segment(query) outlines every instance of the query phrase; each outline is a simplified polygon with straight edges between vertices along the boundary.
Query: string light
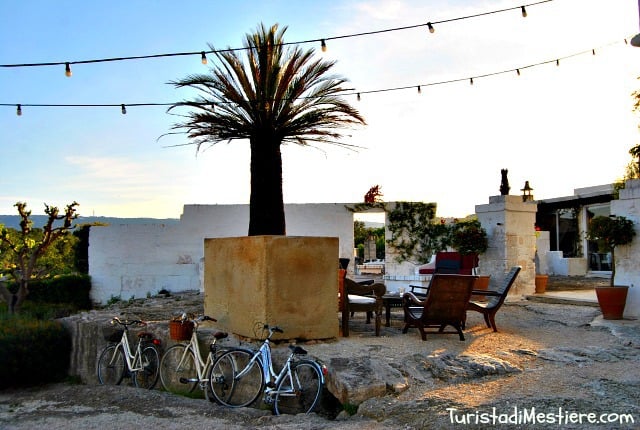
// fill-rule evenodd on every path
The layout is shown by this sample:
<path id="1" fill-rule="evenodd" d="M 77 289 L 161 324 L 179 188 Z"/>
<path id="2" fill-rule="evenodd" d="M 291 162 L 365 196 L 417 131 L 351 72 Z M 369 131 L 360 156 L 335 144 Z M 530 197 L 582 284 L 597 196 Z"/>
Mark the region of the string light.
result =
<path id="1" fill-rule="evenodd" d="M 523 18 L 526 18 L 527 16 L 527 12 L 525 6 L 523 6 L 525 5 L 521 6 L 521 13 Z"/>
<path id="2" fill-rule="evenodd" d="M 7 68 L 30 67 L 51 66 L 65 64 L 66 73 L 70 73 L 70 64 L 83 64 L 120 61 L 180 56 L 201 55 L 203 51 L 180 52 L 123 57 L 106 58 L 63 62 L 46 62 L 32 63 L 10 64 L 0 64 L 0 67 Z M 371 35 L 390 32 L 407 30 L 419 27 L 423 27 L 425 23 L 419 24 L 351 34 L 329 37 L 324 38 L 283 43 L 282 46 L 321 42 L 321 46 L 326 45 L 326 41 L 333 40 Z M 540 0 L 525 5 L 479 13 L 471 15 L 457 17 L 435 21 L 431 21 L 426 24 L 432 34 L 435 31 L 434 25 L 475 18 L 515 10 L 519 8 L 523 11 L 525 6 L 534 6 L 555 1 L 553 0 Z M 208 52 L 214 53 L 246 50 L 249 48 L 230 48 L 219 51 L 213 50 Z"/>
<path id="3" fill-rule="evenodd" d="M 69 62 L 65 63 L 65 74 L 67 77 L 71 77 L 72 75 L 72 73 Z"/>
<path id="4" fill-rule="evenodd" d="M 325 39 L 322 39 L 321 42 L 321 50 L 322 52 L 326 52 L 327 51 L 327 47 Z"/>
<path id="5" fill-rule="evenodd" d="M 201 54 L 201 61 L 203 65 L 206 65 L 208 63 L 206 55 L 204 51 L 202 51 Z"/>
<path id="6" fill-rule="evenodd" d="M 517 76 L 520 76 L 521 74 L 520 69 L 516 69 Z"/>
<path id="7" fill-rule="evenodd" d="M 592 49 L 592 55 L 594 55 L 595 57 L 596 53 L 595 49 Z"/>
<path id="8" fill-rule="evenodd" d="M 20 104 L 17 104 L 16 112 L 17 116 L 21 116 L 22 115 L 22 111 L 21 106 Z"/>
<path id="9" fill-rule="evenodd" d="M 121 104 L 121 112 L 123 115 L 127 113 L 125 104 Z"/>
<path id="10" fill-rule="evenodd" d="M 366 91 L 361 91 L 357 93 L 351 92 L 343 92 L 342 95 L 351 95 L 356 94 L 359 101 L 361 98 L 361 94 L 366 94 L 386 92 L 410 89 L 417 89 L 420 94 L 423 86 L 431 86 L 449 84 L 468 80 L 471 86 L 473 83 L 474 77 L 462 77 L 460 78 L 428 83 L 424 84 L 399 87 L 378 89 Z M 560 58 L 534 63 L 514 69 L 514 68 L 475 76 L 475 78 L 480 78 L 509 73 L 521 71 L 523 69 L 554 63 L 559 67 L 561 59 L 566 59 L 595 52 L 596 47 L 592 49 L 574 53 Z M 108 107 L 119 106 L 123 108 L 124 104 L 39 104 L 23 103 L 19 104 L 13 103 L 0 103 L 0 106 L 16 106 L 16 113 L 21 110 L 21 106 L 44 107 Z M 171 103 L 128 103 L 128 106 L 176 106 L 175 102 Z M 190 103 L 187 105 L 210 105 L 213 111 L 214 105 L 210 102 L 203 102 L 201 103 Z M 611 42 L 598 46 L 599 49 L 622 42 Z M 352 88 L 345 88 L 344 91 L 350 91 L 355 90 Z"/>

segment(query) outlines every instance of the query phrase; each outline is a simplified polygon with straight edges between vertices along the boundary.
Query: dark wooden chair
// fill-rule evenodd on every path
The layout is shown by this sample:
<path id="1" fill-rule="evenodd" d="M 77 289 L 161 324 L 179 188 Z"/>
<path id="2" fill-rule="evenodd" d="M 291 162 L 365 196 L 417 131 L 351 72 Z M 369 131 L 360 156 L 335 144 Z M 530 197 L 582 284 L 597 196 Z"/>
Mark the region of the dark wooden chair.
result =
<path id="1" fill-rule="evenodd" d="M 342 332 L 344 337 L 349 337 L 349 317 L 354 312 L 367 312 L 367 323 L 371 314 L 374 316 L 375 330 L 375 335 L 380 337 L 381 318 L 383 306 L 382 296 L 386 293 L 386 287 L 380 283 L 374 283 L 366 285 L 356 282 L 348 278 L 344 278 L 344 286 L 341 295 L 342 299 L 340 299 L 342 319 Z"/>
<path id="2" fill-rule="evenodd" d="M 482 302 L 470 301 L 467 308 L 469 310 L 479 312 L 483 314 L 485 322 L 488 328 L 493 328 L 494 333 L 498 331 L 495 321 L 495 316 L 498 311 L 504 302 L 510 290 L 514 283 L 517 276 L 521 270 L 521 266 L 513 266 L 510 270 L 499 282 L 494 282 L 493 275 L 490 279 L 489 290 L 474 291 L 474 295 L 483 296 L 487 300 Z"/>
<path id="3" fill-rule="evenodd" d="M 466 311 L 476 276 L 447 274 L 434 274 L 432 278 L 426 298 L 422 301 L 414 294 L 410 292 L 403 294 L 403 304 L 405 325 L 402 332 L 406 334 L 410 327 L 417 327 L 424 342 L 426 339 L 425 327 L 438 327 L 438 333 L 445 333 L 444 328 L 449 325 L 455 328 L 460 340 L 464 341 L 463 327 Z"/>

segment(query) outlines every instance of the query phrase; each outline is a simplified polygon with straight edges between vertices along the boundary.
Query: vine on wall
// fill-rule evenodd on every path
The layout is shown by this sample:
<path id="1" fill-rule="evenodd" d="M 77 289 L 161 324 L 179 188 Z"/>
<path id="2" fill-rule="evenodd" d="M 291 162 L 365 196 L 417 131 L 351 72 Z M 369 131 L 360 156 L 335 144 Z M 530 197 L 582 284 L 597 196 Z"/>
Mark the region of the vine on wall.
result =
<path id="1" fill-rule="evenodd" d="M 433 222 L 436 212 L 436 203 L 410 202 L 398 202 L 395 208 L 388 213 L 388 222 L 387 226 L 392 236 L 388 243 L 398 251 L 397 262 L 408 261 L 419 264 L 423 264 L 429 261 L 431 256 L 436 252 L 447 248 L 449 238 L 448 234 L 443 234 L 447 229 L 446 225 Z"/>

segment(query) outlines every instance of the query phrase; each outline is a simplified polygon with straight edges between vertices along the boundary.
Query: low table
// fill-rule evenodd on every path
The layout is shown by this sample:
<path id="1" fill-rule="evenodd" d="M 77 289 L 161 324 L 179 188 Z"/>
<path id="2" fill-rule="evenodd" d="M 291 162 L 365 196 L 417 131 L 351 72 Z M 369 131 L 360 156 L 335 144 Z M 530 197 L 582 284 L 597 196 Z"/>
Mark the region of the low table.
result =
<path id="1" fill-rule="evenodd" d="M 390 316 L 391 308 L 393 307 L 395 308 L 402 307 L 402 295 L 398 293 L 394 294 L 386 294 L 382 296 L 383 304 L 385 308 L 385 316 L 386 320 L 385 325 L 386 327 L 390 327 Z"/>

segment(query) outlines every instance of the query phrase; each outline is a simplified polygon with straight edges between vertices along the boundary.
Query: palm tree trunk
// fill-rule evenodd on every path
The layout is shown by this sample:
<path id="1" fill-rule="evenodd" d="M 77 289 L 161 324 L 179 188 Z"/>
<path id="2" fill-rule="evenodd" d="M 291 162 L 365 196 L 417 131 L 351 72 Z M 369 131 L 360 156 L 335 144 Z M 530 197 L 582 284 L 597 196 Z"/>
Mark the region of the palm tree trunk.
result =
<path id="1" fill-rule="evenodd" d="M 282 161 L 280 147 L 280 141 L 274 138 L 270 139 L 262 139 L 252 138 L 250 142 L 251 150 L 251 163 L 250 167 L 251 177 L 249 236 L 264 235 L 286 235 L 282 180 Z"/>

